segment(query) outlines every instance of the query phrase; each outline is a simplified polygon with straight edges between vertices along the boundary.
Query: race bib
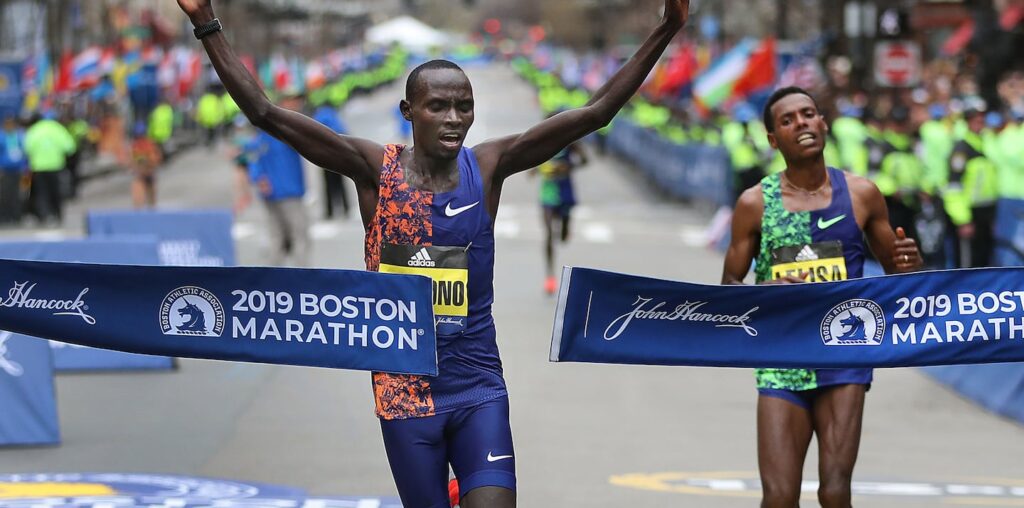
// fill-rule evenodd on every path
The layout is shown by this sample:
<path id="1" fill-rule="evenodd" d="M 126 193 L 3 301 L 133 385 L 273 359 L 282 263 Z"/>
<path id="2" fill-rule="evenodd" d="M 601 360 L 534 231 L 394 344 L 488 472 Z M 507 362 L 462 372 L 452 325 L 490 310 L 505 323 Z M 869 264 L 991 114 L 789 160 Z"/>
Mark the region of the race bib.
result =
<path id="1" fill-rule="evenodd" d="M 467 326 L 468 306 L 468 256 L 466 247 L 448 247 L 384 244 L 381 253 L 379 272 L 388 273 L 426 275 L 433 281 L 433 304 L 436 332 L 437 336 L 450 336 L 462 334 Z"/>
<path id="2" fill-rule="evenodd" d="M 831 241 L 783 247 L 772 250 L 772 279 L 779 279 L 789 275 L 804 279 L 808 282 L 829 282 L 847 279 L 847 270 L 840 240 Z"/>

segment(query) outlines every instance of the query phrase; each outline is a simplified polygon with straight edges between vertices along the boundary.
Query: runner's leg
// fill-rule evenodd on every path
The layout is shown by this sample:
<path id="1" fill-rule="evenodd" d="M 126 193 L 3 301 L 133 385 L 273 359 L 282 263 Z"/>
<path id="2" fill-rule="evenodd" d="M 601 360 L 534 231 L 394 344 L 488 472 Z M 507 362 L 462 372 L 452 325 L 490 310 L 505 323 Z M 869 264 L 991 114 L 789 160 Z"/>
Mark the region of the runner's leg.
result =
<path id="1" fill-rule="evenodd" d="M 570 232 L 571 206 L 565 206 L 561 212 L 560 217 L 561 221 L 561 225 L 560 234 L 562 243 L 567 243 L 570 237 Z"/>
<path id="2" fill-rule="evenodd" d="M 758 440 L 758 459 L 763 495 L 761 508 L 796 508 L 799 504 L 803 465 L 813 430 L 811 412 L 794 402 L 773 396 L 763 396 L 758 397 L 757 418 Z"/>
<path id="3" fill-rule="evenodd" d="M 555 275 L 555 256 L 554 252 L 556 211 L 553 207 L 547 206 L 542 207 L 545 236 L 545 267 L 544 290 L 546 294 L 553 295 L 557 290 L 557 281 Z"/>
<path id="4" fill-rule="evenodd" d="M 824 390 L 815 401 L 813 412 L 814 425 L 819 445 L 819 472 L 820 484 L 818 492 L 819 502 L 823 508 L 849 508 L 851 504 L 851 483 L 854 466 L 857 458 L 861 433 L 866 386 L 850 384 L 833 387 Z"/>
<path id="5" fill-rule="evenodd" d="M 513 508 L 516 504 L 515 460 L 509 418 L 508 397 L 500 397 L 464 411 L 457 411 L 448 435 L 448 454 L 462 493 L 460 504 L 461 508 Z"/>
<path id="6" fill-rule="evenodd" d="M 447 418 L 446 414 L 428 417 L 393 420 L 381 420 L 382 435 L 391 470 L 404 508 L 449 508 L 449 500 L 447 488 L 448 478 L 448 465 L 444 429 Z"/>

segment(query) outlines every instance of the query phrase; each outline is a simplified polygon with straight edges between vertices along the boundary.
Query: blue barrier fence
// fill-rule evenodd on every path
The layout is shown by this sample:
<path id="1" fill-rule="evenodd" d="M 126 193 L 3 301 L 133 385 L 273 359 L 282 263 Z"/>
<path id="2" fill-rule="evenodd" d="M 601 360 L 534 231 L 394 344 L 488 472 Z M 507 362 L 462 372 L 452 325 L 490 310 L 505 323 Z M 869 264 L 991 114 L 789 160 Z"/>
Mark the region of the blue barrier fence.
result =
<path id="1" fill-rule="evenodd" d="M 1024 423 L 1024 363 L 1008 363 L 1004 364 L 950 366 L 925 368 L 925 372 L 936 380 L 991 411 L 1001 415 Z M 1014 199 L 1001 199 L 998 203 L 995 231 L 996 241 L 995 264 L 999 266 L 1024 266 L 1024 200 Z"/>
<path id="2" fill-rule="evenodd" d="M 27 241 L 0 242 L 0 258 L 22 260 L 92 263 L 112 263 L 142 265 L 160 265 L 157 237 L 152 236 L 134 237 L 113 237 L 56 241 Z M 134 354 L 87 347 L 59 342 L 50 342 L 54 358 L 54 367 L 58 372 L 75 371 L 130 370 L 170 369 L 174 368 L 174 360 L 169 357 Z M 1 288 L 5 291 L 10 288 Z"/>
<path id="3" fill-rule="evenodd" d="M 0 399 L 2 406 L 0 413 L 0 446 L 19 446 L 59 444 L 60 437 L 54 386 L 52 356 L 47 342 L 32 338 L 0 331 Z"/>
<path id="4" fill-rule="evenodd" d="M 632 162 L 659 186 L 675 197 L 708 202 L 720 206 L 731 206 L 733 202 L 733 175 L 727 151 L 723 148 L 695 144 L 679 145 L 664 138 L 654 131 L 636 125 L 624 119 L 616 119 L 608 136 L 608 147 L 616 154 Z"/>
<path id="5" fill-rule="evenodd" d="M 233 266 L 235 262 L 234 242 L 231 235 L 232 213 L 227 210 L 136 211 L 126 210 L 111 211 L 91 211 L 86 219 L 89 237 L 136 235 L 156 236 L 159 241 L 159 253 L 161 264 L 171 266 Z"/>

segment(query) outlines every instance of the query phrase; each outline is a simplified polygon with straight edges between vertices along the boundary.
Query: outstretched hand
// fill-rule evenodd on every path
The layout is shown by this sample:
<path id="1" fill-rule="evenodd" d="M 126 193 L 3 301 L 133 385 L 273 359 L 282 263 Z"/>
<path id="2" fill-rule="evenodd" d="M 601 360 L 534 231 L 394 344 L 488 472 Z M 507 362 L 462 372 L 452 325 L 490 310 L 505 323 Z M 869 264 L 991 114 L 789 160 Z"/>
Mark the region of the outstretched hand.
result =
<path id="1" fill-rule="evenodd" d="M 211 0 L 176 0 L 179 6 L 194 23 L 197 19 L 207 17 L 212 18 L 212 9 Z"/>
<path id="2" fill-rule="evenodd" d="M 665 20 L 670 22 L 679 27 L 681 27 L 685 25 L 688 19 L 689 13 L 689 0 L 666 0 L 665 5 L 665 12 L 664 16 Z"/>
<path id="3" fill-rule="evenodd" d="M 895 232 L 896 238 L 893 253 L 893 262 L 896 268 L 900 272 L 908 272 L 917 270 L 921 268 L 923 263 L 916 241 L 907 237 L 903 227 L 898 227 Z"/>

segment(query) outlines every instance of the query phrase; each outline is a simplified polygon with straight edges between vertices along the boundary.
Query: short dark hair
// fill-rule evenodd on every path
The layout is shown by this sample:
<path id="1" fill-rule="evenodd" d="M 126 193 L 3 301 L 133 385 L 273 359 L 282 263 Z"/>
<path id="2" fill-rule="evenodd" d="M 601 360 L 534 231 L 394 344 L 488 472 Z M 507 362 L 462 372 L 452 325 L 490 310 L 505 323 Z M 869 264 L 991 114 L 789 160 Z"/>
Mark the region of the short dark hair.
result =
<path id="1" fill-rule="evenodd" d="M 449 69 L 464 73 L 463 69 L 456 64 L 450 61 L 441 59 L 436 59 L 425 62 L 412 70 L 407 79 L 405 95 L 406 100 L 412 100 L 413 96 L 419 91 L 419 77 L 422 72 L 432 70 Z"/>
<path id="2" fill-rule="evenodd" d="M 773 105 L 783 98 L 795 94 L 801 94 L 810 98 L 817 108 L 818 104 L 812 95 L 801 87 L 793 86 L 788 86 L 777 90 L 770 96 L 763 110 L 763 122 L 768 133 L 773 132 L 775 127 L 774 122 L 774 118 L 771 112 Z"/>

